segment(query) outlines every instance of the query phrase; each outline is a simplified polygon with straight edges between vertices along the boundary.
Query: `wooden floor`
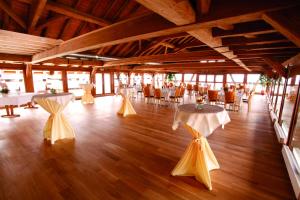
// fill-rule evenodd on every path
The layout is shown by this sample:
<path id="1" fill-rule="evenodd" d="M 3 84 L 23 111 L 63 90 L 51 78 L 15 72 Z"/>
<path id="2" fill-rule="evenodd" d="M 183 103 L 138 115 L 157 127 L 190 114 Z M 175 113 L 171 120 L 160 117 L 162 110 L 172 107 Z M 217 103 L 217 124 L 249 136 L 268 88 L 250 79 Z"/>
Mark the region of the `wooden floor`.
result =
<path id="1" fill-rule="evenodd" d="M 208 139 L 211 146 L 222 168 L 211 172 L 213 190 L 209 191 L 192 177 L 173 177 L 169 174 L 183 153 L 191 138 L 183 127 L 175 131 L 171 130 L 174 110 L 169 108 L 156 108 L 139 100 L 133 103 L 138 115 L 126 118 L 118 117 L 116 113 L 121 103 L 121 97 L 102 97 L 97 99 L 95 105 L 82 105 L 79 100 L 70 104 L 65 113 L 67 117 L 76 130 L 76 140 L 62 140 L 51 146 L 43 142 L 42 130 L 48 115 L 43 109 L 34 110 L 16 109 L 22 117 L 14 119 L 8 119 L 0 118 L 0 199 L 35 199 L 42 200 L 76 199 L 80 200 L 89 199 L 128 199 L 132 200 L 141 199 L 157 200 L 162 199 L 208 200 L 213 199 L 239 199 L 243 200 L 252 199 L 258 200 L 267 199 L 274 199 L 283 200 L 294 199 L 294 195 L 275 134 L 272 128 L 264 98 L 256 96 L 253 103 L 253 112 L 247 115 L 247 107 L 241 112 L 230 113 L 231 121 L 224 129 L 218 128 Z"/>

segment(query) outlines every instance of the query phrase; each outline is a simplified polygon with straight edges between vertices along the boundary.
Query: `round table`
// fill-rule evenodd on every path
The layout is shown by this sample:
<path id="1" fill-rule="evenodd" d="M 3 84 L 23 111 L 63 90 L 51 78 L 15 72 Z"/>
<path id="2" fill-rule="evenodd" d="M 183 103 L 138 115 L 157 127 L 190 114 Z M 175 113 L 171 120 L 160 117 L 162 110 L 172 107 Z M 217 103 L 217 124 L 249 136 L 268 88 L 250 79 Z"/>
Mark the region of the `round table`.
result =
<path id="1" fill-rule="evenodd" d="M 122 117 L 126 117 L 128 115 L 135 115 L 136 113 L 130 101 L 130 99 L 135 93 L 135 88 L 124 88 L 120 89 L 120 95 L 121 95 L 123 99 L 121 107 L 118 112 L 118 114 L 124 116 Z"/>
<path id="2" fill-rule="evenodd" d="M 84 91 L 84 93 L 81 99 L 81 102 L 84 104 L 93 104 L 94 102 L 94 97 L 93 97 L 91 92 L 94 86 L 93 84 L 80 84 L 80 86 Z"/>
<path id="3" fill-rule="evenodd" d="M 230 120 L 227 111 L 223 108 L 218 106 L 203 104 L 199 110 L 195 104 L 185 104 L 178 107 L 178 109 L 175 114 L 172 128 L 175 130 L 177 129 L 180 123 L 183 123 L 188 132 L 192 135 L 193 139 L 187 148 L 184 154 L 172 172 L 172 176 L 194 176 L 199 181 L 205 184 L 209 190 L 212 190 L 211 180 L 209 172 L 211 170 L 220 168 L 218 162 L 213 153 L 206 138 L 208 136 L 218 127 L 222 125 L 222 129 Z"/>
<path id="4" fill-rule="evenodd" d="M 51 141 L 51 144 L 54 144 L 56 140 L 68 138 L 75 138 L 75 131 L 67 120 L 62 113 L 64 109 L 68 104 L 71 100 L 74 100 L 74 95 L 70 93 L 61 93 L 57 94 L 44 94 L 36 95 L 32 97 L 32 102 L 36 102 L 37 103 L 48 112 L 50 113 L 50 115 L 48 119 L 44 128 L 44 138 Z"/>
<path id="5" fill-rule="evenodd" d="M 0 94 L 0 106 L 4 106 L 6 109 L 6 115 L 2 115 L 1 117 L 10 118 L 19 117 L 20 115 L 14 113 L 14 107 L 30 103 L 32 98 L 35 94 L 36 93 L 10 93 L 8 94 Z"/>

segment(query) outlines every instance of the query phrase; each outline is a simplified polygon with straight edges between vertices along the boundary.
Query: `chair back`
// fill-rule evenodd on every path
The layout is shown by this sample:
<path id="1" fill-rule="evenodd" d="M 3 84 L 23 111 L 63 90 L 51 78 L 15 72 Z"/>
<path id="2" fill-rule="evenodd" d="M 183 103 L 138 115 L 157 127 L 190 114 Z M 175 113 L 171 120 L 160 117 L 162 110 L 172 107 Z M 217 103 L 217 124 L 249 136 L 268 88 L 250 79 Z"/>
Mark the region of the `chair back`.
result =
<path id="1" fill-rule="evenodd" d="M 157 88 L 154 90 L 154 97 L 158 99 L 162 98 L 161 97 L 161 89 Z"/>
<path id="2" fill-rule="evenodd" d="M 218 91 L 214 90 L 208 90 L 208 100 L 211 101 L 217 101 L 218 99 Z"/>
<path id="3" fill-rule="evenodd" d="M 180 87 L 177 87 L 175 90 L 175 97 L 180 97 L 181 91 Z"/>
<path id="4" fill-rule="evenodd" d="M 199 91 L 199 85 L 195 84 L 197 85 L 193 85 L 193 90 L 197 92 Z"/>
<path id="5" fill-rule="evenodd" d="M 225 92 L 225 104 L 228 103 L 234 103 L 235 99 L 235 93 L 232 91 L 228 91 L 230 92 Z"/>
<path id="6" fill-rule="evenodd" d="M 189 91 L 193 90 L 193 88 L 191 84 L 187 84 L 187 90 Z"/>
<path id="7" fill-rule="evenodd" d="M 179 90 L 179 96 L 182 97 L 183 97 L 185 92 L 185 88 L 184 87 L 180 87 Z"/>
<path id="8" fill-rule="evenodd" d="M 148 86 L 144 87 L 144 97 L 150 97 L 150 88 L 151 87 Z"/>

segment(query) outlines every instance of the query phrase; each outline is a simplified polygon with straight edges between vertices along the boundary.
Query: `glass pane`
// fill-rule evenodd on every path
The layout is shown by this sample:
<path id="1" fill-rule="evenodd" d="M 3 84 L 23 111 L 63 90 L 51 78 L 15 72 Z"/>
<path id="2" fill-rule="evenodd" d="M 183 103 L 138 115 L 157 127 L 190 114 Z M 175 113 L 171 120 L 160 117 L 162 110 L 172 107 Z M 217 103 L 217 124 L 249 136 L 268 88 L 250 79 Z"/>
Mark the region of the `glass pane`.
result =
<path id="1" fill-rule="evenodd" d="M 214 82 L 214 75 L 207 75 L 207 82 Z"/>
<path id="2" fill-rule="evenodd" d="M 199 75 L 199 81 L 202 82 L 206 82 L 206 75 Z"/>
<path id="3" fill-rule="evenodd" d="M 128 83 L 128 78 L 127 74 L 123 73 L 120 73 L 120 80 L 123 85 L 127 85 Z"/>
<path id="4" fill-rule="evenodd" d="M 175 74 L 175 81 L 174 82 L 176 86 L 180 85 L 180 84 L 182 81 L 182 74 Z"/>
<path id="5" fill-rule="evenodd" d="M 214 88 L 214 89 L 219 90 L 221 90 L 223 87 L 223 83 L 215 83 Z"/>
<path id="6" fill-rule="evenodd" d="M 223 75 L 216 75 L 216 79 L 215 82 L 223 82 Z"/>
<path id="7" fill-rule="evenodd" d="M 25 85 L 24 81 L 23 72 L 22 70 L 0 70 L 0 82 L 7 85 L 7 86 L 10 91 L 10 92 L 14 93 L 18 91 L 25 92 Z"/>
<path id="8" fill-rule="evenodd" d="M 48 78 L 49 72 L 50 71 L 45 71 L 33 70 L 32 72 L 33 76 L 34 90 L 36 92 L 46 92 L 47 76 Z"/>
<path id="9" fill-rule="evenodd" d="M 186 84 L 190 84 L 195 85 L 196 83 L 196 78 L 197 74 L 184 74 L 184 81 Z"/>
<path id="10" fill-rule="evenodd" d="M 282 113 L 282 125 L 283 129 L 287 135 L 288 132 L 290 127 L 291 119 L 295 102 L 296 98 L 297 86 L 294 86 L 288 85 L 286 90 L 286 94 L 284 102 L 284 105 Z M 293 78 L 289 78 L 289 82 L 291 79 Z"/>
<path id="11" fill-rule="evenodd" d="M 233 83 L 232 76 L 231 78 L 230 74 L 227 74 L 227 83 Z"/>
<path id="12" fill-rule="evenodd" d="M 162 87 L 165 80 L 165 74 L 155 74 L 155 88 L 161 88 Z"/>
<path id="13" fill-rule="evenodd" d="M 273 106 L 276 108 L 277 108 L 278 98 L 278 91 L 277 93 L 278 89 L 279 85 L 280 85 L 280 81 L 278 80 L 276 80 L 276 84 L 274 94 L 274 98 L 275 98 L 273 102 Z"/>
<path id="14" fill-rule="evenodd" d="M 111 82 L 110 73 L 104 73 L 104 83 L 105 89 L 104 87 L 105 91 L 105 94 L 107 94 L 111 93 Z"/>
<path id="15" fill-rule="evenodd" d="M 248 74 L 247 77 L 247 86 L 245 86 L 251 90 L 255 89 L 255 92 L 261 92 L 262 87 L 261 86 L 258 82 L 259 80 L 260 74 Z"/>
<path id="16" fill-rule="evenodd" d="M 47 87 L 48 90 L 53 89 L 54 89 L 58 92 L 63 92 L 63 90 L 62 75 L 61 71 L 56 71 L 49 73 L 49 75 L 47 77 L 46 83 Z"/>
<path id="17" fill-rule="evenodd" d="M 103 88 L 102 77 L 102 73 L 96 73 L 95 80 L 96 78 L 95 82 L 96 80 L 96 94 L 103 94 Z"/>
<path id="18" fill-rule="evenodd" d="M 291 144 L 293 147 L 297 147 L 298 148 L 298 152 L 300 152 L 300 148 L 299 150 L 300 146 L 300 116 L 299 114 L 300 108 L 298 107 L 299 111 L 298 109 L 298 113 L 297 115 L 295 127 L 292 140 Z M 300 104 L 298 105 L 297 106 L 300 106 Z M 299 82 L 298 83 L 299 85 Z"/>
<path id="19" fill-rule="evenodd" d="M 150 74 L 146 74 L 145 72 L 144 77 L 144 84 L 148 85 L 146 84 L 152 84 L 152 75 Z"/>
<path id="20" fill-rule="evenodd" d="M 232 77 L 235 83 L 243 83 L 244 79 L 244 74 L 232 74 Z"/>
<path id="21" fill-rule="evenodd" d="M 67 72 L 68 84 L 68 88 L 69 92 L 73 93 L 76 97 L 81 97 L 83 94 L 83 90 L 80 85 L 82 84 L 86 84 L 90 82 L 90 76 L 89 72 L 73 71 L 69 71 Z"/>

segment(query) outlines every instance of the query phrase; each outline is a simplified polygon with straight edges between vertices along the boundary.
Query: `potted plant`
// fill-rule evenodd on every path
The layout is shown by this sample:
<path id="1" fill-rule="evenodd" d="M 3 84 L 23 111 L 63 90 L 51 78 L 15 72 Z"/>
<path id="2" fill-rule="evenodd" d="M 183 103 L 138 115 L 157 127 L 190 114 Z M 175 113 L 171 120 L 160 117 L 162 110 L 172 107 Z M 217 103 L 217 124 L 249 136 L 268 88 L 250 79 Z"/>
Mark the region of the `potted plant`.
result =
<path id="1" fill-rule="evenodd" d="M 167 72 L 166 77 L 167 82 L 173 82 L 175 78 L 175 74 L 173 73 L 168 73 Z"/>
<path id="2" fill-rule="evenodd" d="M 4 94 L 8 94 L 9 93 L 9 89 L 5 87 L 1 89 L 0 92 L 0 93 Z"/>
<path id="3" fill-rule="evenodd" d="M 271 83 L 272 81 L 273 80 L 266 75 L 262 74 L 261 74 L 259 78 L 259 81 L 262 87 L 261 94 L 264 95 L 265 93 L 265 89 L 267 93 L 268 91 L 269 93 Z"/>

